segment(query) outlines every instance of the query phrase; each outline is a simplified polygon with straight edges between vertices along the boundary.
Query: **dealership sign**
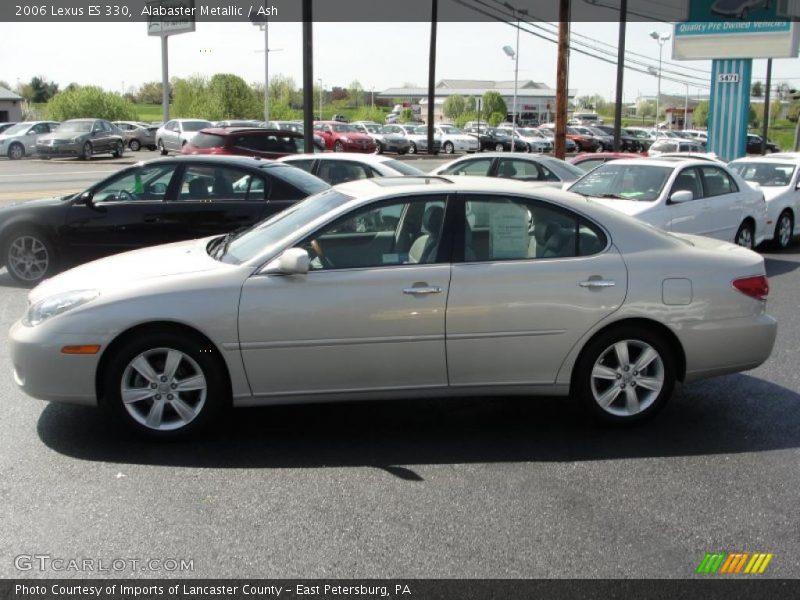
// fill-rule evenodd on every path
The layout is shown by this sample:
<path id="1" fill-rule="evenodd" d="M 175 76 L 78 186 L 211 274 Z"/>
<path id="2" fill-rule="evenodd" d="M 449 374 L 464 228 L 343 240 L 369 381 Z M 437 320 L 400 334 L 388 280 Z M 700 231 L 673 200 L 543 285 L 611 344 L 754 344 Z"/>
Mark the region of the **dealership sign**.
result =
<path id="1" fill-rule="evenodd" d="M 157 0 L 152 2 L 148 2 L 143 12 L 147 17 L 148 35 L 155 36 L 166 36 L 195 31 L 195 9 L 194 0 Z"/>

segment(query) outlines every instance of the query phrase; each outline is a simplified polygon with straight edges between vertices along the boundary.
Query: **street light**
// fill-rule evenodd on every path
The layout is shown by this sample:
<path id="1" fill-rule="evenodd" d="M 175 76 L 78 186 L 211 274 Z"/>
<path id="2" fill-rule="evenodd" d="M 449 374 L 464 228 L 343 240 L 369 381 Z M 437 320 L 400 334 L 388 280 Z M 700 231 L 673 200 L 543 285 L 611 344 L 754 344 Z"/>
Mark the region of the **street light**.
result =
<path id="1" fill-rule="evenodd" d="M 659 131 L 659 122 L 658 124 L 659 117 L 661 84 L 662 60 L 663 46 L 671 37 L 671 33 L 659 33 L 655 31 L 651 31 L 649 36 L 658 42 L 659 46 L 659 64 L 657 73 L 658 81 L 658 89 L 656 99 L 656 108 L 655 123 L 656 135 Z M 647 69 L 651 70 L 652 68 Z"/>
<path id="2" fill-rule="evenodd" d="M 506 44 L 502 49 L 505 54 L 515 62 L 514 90 L 512 110 L 512 152 L 515 148 L 516 131 L 517 121 L 517 98 L 518 76 L 519 54 L 520 25 L 521 15 L 528 15 L 527 9 L 518 9 L 507 2 L 503 2 L 505 7 L 517 15 L 516 50 Z"/>

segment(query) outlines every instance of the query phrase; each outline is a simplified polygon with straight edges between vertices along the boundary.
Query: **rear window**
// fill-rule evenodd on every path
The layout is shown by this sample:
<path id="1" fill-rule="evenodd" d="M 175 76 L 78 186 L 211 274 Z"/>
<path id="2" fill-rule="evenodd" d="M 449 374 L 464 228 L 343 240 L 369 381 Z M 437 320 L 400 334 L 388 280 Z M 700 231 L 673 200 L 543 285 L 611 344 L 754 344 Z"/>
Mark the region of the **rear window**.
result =
<path id="1" fill-rule="evenodd" d="M 316 194 L 326 190 L 330 187 L 327 183 L 320 179 L 299 168 L 288 165 L 272 165 L 269 170 L 270 174 L 283 180 L 302 191 L 308 195 Z"/>
<path id="2" fill-rule="evenodd" d="M 424 172 L 419 169 L 404 162 L 396 160 L 389 160 L 384 162 L 385 165 L 405 175 L 415 175 L 417 176 L 424 175 Z"/>
<path id="3" fill-rule="evenodd" d="M 225 142 L 225 136 L 200 132 L 192 140 L 192 145 L 197 148 L 219 148 L 224 146 Z"/>

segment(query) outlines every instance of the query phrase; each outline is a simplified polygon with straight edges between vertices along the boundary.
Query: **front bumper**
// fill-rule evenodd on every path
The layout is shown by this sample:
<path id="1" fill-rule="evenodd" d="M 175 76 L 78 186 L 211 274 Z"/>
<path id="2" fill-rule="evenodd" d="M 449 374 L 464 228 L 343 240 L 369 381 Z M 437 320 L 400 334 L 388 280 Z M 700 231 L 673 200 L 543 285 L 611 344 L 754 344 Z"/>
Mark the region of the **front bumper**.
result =
<path id="1" fill-rule="evenodd" d="M 95 376 L 100 357 L 107 341 L 95 335 L 55 333 L 45 323 L 36 327 L 27 327 L 16 321 L 9 332 L 9 348 L 14 380 L 18 387 L 29 396 L 44 400 L 86 405 L 97 405 L 97 399 L 95 385 Z M 102 344 L 100 352 L 93 355 L 70 355 L 61 353 L 62 346 L 86 344 Z"/>
<path id="2" fill-rule="evenodd" d="M 36 154 L 47 156 L 79 156 L 82 152 L 82 145 L 77 143 L 68 143 L 70 144 L 48 145 L 44 145 L 36 144 Z"/>
<path id="3" fill-rule="evenodd" d="M 405 153 L 409 151 L 410 147 L 410 142 L 406 140 L 389 140 L 382 142 L 384 152 L 390 152 Z"/>
<path id="4" fill-rule="evenodd" d="M 351 152 L 364 153 L 374 153 L 377 147 L 374 141 L 370 141 L 369 143 L 353 142 L 346 142 L 342 141 L 345 151 Z"/>

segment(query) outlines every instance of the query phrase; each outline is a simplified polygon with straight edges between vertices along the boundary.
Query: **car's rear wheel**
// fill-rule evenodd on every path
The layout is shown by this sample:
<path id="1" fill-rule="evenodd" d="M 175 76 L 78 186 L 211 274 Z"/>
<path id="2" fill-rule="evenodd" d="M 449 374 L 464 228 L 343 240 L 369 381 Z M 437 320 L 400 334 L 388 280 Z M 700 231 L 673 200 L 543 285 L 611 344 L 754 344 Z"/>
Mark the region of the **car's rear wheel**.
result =
<path id="1" fill-rule="evenodd" d="M 454 152 L 454 145 L 450 142 L 449 141 L 444 143 L 443 148 L 445 154 L 453 154 Z"/>
<path id="2" fill-rule="evenodd" d="M 201 430 L 212 424 L 228 404 L 228 394 L 223 366 L 218 356 L 201 338 L 183 333 L 166 331 L 135 336 L 113 353 L 104 372 L 104 403 L 123 423 L 137 432 L 152 437 L 163 439 L 181 438 Z"/>
<path id="3" fill-rule="evenodd" d="M 7 155 L 10 160 L 18 160 L 24 157 L 25 152 L 23 144 L 18 143 L 12 143 L 8 150 Z"/>
<path id="4" fill-rule="evenodd" d="M 17 282 L 27 286 L 34 286 L 56 271 L 56 257 L 54 247 L 44 235 L 34 229 L 25 228 L 14 231 L 8 236 L 3 247 L 3 254 L 8 273 Z"/>
<path id="5" fill-rule="evenodd" d="M 114 149 L 112 152 L 112 156 L 116 158 L 120 158 L 123 156 L 124 152 L 125 144 L 121 141 L 117 141 L 115 145 Z"/>
<path id="6" fill-rule="evenodd" d="M 134 139 L 131 139 L 129 143 L 129 147 L 131 151 L 137 152 L 141 150 L 141 144 L 138 140 Z"/>
<path id="7" fill-rule="evenodd" d="M 417 148 L 416 144 L 412 142 L 410 145 L 408 152 L 410 154 L 416 154 L 417 152 Z"/>
<path id="8" fill-rule="evenodd" d="M 779 217 L 777 221 L 773 241 L 775 247 L 782 250 L 788 248 L 791 244 L 793 240 L 794 225 L 793 220 L 793 216 L 789 210 L 784 210 Z"/>
<path id="9" fill-rule="evenodd" d="M 168 152 L 164 145 L 163 140 L 158 140 L 157 145 L 158 150 L 159 150 L 161 155 L 163 156 L 168 154 Z"/>
<path id="10" fill-rule="evenodd" d="M 589 411 L 594 417 L 611 424 L 623 424 L 634 423 L 651 417 L 663 407 L 673 393 L 676 376 L 674 359 L 669 345 L 661 335 L 640 327 L 620 326 L 602 333 L 587 345 L 576 364 L 573 379 L 573 388 Z"/>
<path id="11" fill-rule="evenodd" d="M 752 223 L 748 221 L 744 221 L 740 226 L 733 241 L 738 245 L 752 250 L 754 247 L 754 232 Z"/>
<path id="12" fill-rule="evenodd" d="M 344 152 L 344 144 L 340 141 L 336 141 L 334 145 L 334 152 Z"/>
<path id="13" fill-rule="evenodd" d="M 83 160 L 91 160 L 93 153 L 93 148 L 91 142 L 86 142 L 83 146 L 81 155 L 79 156 Z"/>
<path id="14" fill-rule="evenodd" d="M 375 153 L 378 154 L 382 154 L 384 150 L 380 142 L 376 142 L 376 146 Z"/>

